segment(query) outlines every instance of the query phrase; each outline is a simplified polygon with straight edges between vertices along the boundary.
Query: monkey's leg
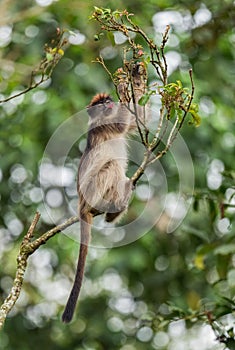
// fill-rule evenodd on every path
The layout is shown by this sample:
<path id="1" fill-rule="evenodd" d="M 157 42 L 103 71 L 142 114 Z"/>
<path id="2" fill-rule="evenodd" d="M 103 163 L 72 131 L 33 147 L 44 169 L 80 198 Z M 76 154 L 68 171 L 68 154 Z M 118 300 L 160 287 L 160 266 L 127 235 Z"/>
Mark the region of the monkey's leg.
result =
<path id="1" fill-rule="evenodd" d="M 112 213 L 106 213 L 105 217 L 105 221 L 108 222 L 112 222 L 117 221 L 120 217 L 121 219 L 122 213 L 123 215 L 125 211 L 120 211 L 122 212 Z"/>
<path id="2" fill-rule="evenodd" d="M 114 201 L 110 206 L 105 216 L 105 220 L 108 222 L 112 222 L 115 221 L 122 216 L 128 207 L 128 203 L 130 199 L 132 193 L 133 187 L 132 181 L 128 179 L 125 183 L 125 185 L 119 186 L 119 192 L 118 201 Z M 120 188 L 121 186 L 122 190 L 120 192 Z"/>

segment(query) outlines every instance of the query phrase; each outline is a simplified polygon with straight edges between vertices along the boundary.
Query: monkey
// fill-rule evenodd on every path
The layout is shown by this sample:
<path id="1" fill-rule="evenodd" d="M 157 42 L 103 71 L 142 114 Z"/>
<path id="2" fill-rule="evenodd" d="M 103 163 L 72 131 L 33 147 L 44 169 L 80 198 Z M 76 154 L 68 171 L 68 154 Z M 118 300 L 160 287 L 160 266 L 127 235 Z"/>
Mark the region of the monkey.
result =
<path id="1" fill-rule="evenodd" d="M 87 139 L 87 145 L 79 163 L 77 181 L 77 189 L 79 197 L 80 241 L 80 246 L 78 262 L 73 286 L 64 311 L 62 317 L 63 323 L 69 323 L 72 319 L 81 287 L 84 273 L 85 264 L 91 233 L 91 225 L 95 216 L 103 214 L 106 222 L 117 222 L 126 211 L 133 189 L 133 185 L 130 179 L 126 176 L 127 166 L 127 135 L 137 128 L 134 113 L 131 113 L 125 102 L 127 102 L 125 96 L 127 88 L 124 83 L 119 85 L 120 100 L 121 102 L 118 106 L 109 95 L 105 93 L 100 93 L 94 96 L 87 108 L 89 119 L 89 124 Z M 143 78 L 142 65 L 136 65 L 133 70 L 134 88 L 138 99 L 143 93 L 145 86 L 145 81 Z"/>

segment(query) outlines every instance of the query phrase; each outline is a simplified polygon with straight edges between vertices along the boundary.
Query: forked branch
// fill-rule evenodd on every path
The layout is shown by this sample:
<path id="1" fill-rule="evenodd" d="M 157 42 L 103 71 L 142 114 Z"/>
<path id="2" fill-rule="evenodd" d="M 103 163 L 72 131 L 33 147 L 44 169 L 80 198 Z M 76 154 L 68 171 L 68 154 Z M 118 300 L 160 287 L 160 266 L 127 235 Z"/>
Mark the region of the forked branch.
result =
<path id="1" fill-rule="evenodd" d="M 28 231 L 24 237 L 20 247 L 19 253 L 17 257 L 17 264 L 15 277 L 13 283 L 11 290 L 6 298 L 0 308 L 0 330 L 1 330 L 5 322 L 7 316 L 12 309 L 19 297 L 22 287 L 24 279 L 24 275 L 27 267 L 28 261 L 29 256 L 33 254 L 39 247 L 47 242 L 51 238 L 68 227 L 79 221 L 77 217 L 72 217 L 61 224 L 46 232 L 36 239 L 34 239 L 34 235 L 37 224 L 40 218 L 40 214 L 37 212 L 34 217 Z"/>
<path id="2" fill-rule="evenodd" d="M 133 15 L 126 11 L 111 11 L 110 9 L 96 8 L 91 18 L 97 21 L 101 26 L 101 30 L 111 33 L 116 32 L 122 33 L 127 39 L 128 46 L 123 49 L 122 67 L 112 74 L 106 65 L 102 57 L 98 58 L 97 62 L 101 64 L 110 77 L 114 84 L 121 103 L 125 102 L 135 116 L 138 130 L 141 141 L 145 148 L 142 163 L 133 175 L 131 179 L 135 185 L 144 172 L 147 166 L 164 156 L 169 150 L 185 122 L 190 116 L 190 124 L 199 125 L 200 121 L 197 104 L 193 103 L 194 93 L 194 84 L 191 68 L 189 71 L 189 75 L 192 92 L 188 93 L 188 89 L 183 86 L 181 81 L 168 83 L 168 74 L 165 50 L 168 39 L 170 28 L 169 24 L 163 34 L 161 43 L 158 46 L 132 19 Z M 142 109 L 149 109 L 149 102 L 151 95 L 159 95 L 161 99 L 161 106 L 159 114 L 156 119 L 155 130 L 149 131 L 147 124 L 142 124 L 138 114 L 139 109 L 138 105 L 142 106 Z M 142 64 L 145 68 L 142 73 L 145 80 L 145 87 L 142 91 L 142 95 L 136 96 L 136 83 L 133 79 L 132 69 L 138 64 Z M 150 64 L 154 69 L 156 76 L 163 84 L 154 88 L 147 85 L 147 71 Z M 119 90 L 120 84 L 126 87 L 126 91 L 124 95 L 128 96 L 124 102 L 120 97 Z M 139 38 L 144 44 L 140 45 Z M 145 51 L 142 47 L 145 46 Z M 148 114 L 148 111 L 143 112 Z"/>
<path id="3" fill-rule="evenodd" d="M 40 85 L 48 80 L 51 76 L 56 66 L 62 57 L 64 53 L 64 48 L 67 43 L 67 39 L 64 38 L 65 31 L 57 28 L 56 38 L 52 40 L 50 44 L 46 44 L 44 47 L 45 57 L 41 61 L 38 66 L 31 73 L 29 85 L 23 90 L 17 93 L 13 94 L 8 97 L 1 99 L 0 103 L 4 103 L 25 94 L 30 91 L 36 88 Z"/>

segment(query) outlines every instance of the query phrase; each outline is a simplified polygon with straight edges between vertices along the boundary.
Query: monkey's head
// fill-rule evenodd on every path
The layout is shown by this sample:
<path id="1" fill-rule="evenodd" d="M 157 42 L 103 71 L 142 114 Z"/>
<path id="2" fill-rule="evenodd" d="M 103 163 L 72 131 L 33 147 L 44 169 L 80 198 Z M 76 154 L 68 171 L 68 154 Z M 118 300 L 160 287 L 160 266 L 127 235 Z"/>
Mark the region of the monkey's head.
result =
<path id="1" fill-rule="evenodd" d="M 113 100 L 110 96 L 110 95 L 104 93 L 100 93 L 100 94 L 95 95 L 88 106 L 87 107 L 87 111 L 90 117 L 93 118 L 101 116 L 109 116 L 112 112 L 115 105 L 114 101 Z"/>

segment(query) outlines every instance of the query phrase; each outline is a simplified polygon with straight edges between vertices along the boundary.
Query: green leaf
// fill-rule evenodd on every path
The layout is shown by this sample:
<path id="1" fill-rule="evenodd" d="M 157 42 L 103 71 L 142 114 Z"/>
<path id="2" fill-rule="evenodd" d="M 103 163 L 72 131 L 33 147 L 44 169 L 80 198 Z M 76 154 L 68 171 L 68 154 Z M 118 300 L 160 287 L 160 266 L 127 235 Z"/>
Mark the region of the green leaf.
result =
<path id="1" fill-rule="evenodd" d="M 216 248 L 214 251 L 215 254 L 226 255 L 230 254 L 234 254 L 235 252 L 235 243 L 230 243 L 232 244 L 224 244 Z"/>
<path id="2" fill-rule="evenodd" d="M 115 47 L 115 43 L 114 34 L 112 32 L 107 32 L 107 37 L 110 41 L 113 47 L 114 45 Z"/>
<path id="3" fill-rule="evenodd" d="M 102 35 L 103 37 L 104 33 L 102 32 L 99 33 L 94 35 L 94 39 L 95 41 L 99 41 L 101 38 Z"/>
<path id="4" fill-rule="evenodd" d="M 191 115 L 193 119 L 193 123 L 197 128 L 201 123 L 201 119 L 199 115 L 195 110 L 190 108 L 189 112 Z"/>
<path id="5" fill-rule="evenodd" d="M 53 54 L 48 52 L 47 54 L 46 52 L 46 57 L 47 61 L 52 61 L 54 56 Z"/>
<path id="6" fill-rule="evenodd" d="M 192 103 L 190 107 L 191 110 L 195 110 L 193 111 L 197 113 L 199 111 L 199 107 L 197 103 Z"/>
<path id="7" fill-rule="evenodd" d="M 104 8 L 103 10 L 103 14 L 106 16 L 111 14 L 111 9 L 107 8 Z"/>
<path id="8" fill-rule="evenodd" d="M 181 90 L 183 87 L 182 82 L 179 80 L 177 80 L 177 84 Z"/>
<path id="9" fill-rule="evenodd" d="M 218 211 L 218 209 L 214 201 L 210 199 L 208 199 L 209 210 L 211 222 L 213 223 L 217 215 Z"/>
<path id="10" fill-rule="evenodd" d="M 98 14 L 102 14 L 103 12 L 103 10 L 101 8 L 94 6 L 95 13 L 96 11 Z"/>
<path id="11" fill-rule="evenodd" d="M 70 30 L 68 30 L 68 32 L 71 36 L 72 35 L 76 36 L 76 33 L 74 31 Z"/>
<path id="12" fill-rule="evenodd" d="M 197 253 L 195 253 L 200 255 L 203 254 L 205 255 L 212 252 L 215 248 L 215 246 L 216 248 L 215 243 L 207 243 L 209 244 L 205 244 L 201 246 L 197 249 Z"/>
<path id="13" fill-rule="evenodd" d="M 187 226 L 185 224 L 182 228 L 182 230 L 188 234 L 193 235 L 200 238 L 202 240 L 208 243 L 209 243 L 209 240 L 208 233 L 204 230 L 197 229 L 191 226 Z M 203 250 L 201 251 L 200 249 L 200 254 L 202 251 L 204 255 L 205 251 Z"/>
<path id="14" fill-rule="evenodd" d="M 205 265 L 204 261 L 205 259 L 205 255 L 202 254 L 198 254 L 195 256 L 194 263 L 198 270 L 203 270 L 205 269 Z"/>
<path id="15" fill-rule="evenodd" d="M 145 106 L 149 100 L 150 96 L 149 94 L 143 94 L 145 95 L 141 95 L 143 96 L 139 99 L 138 104 L 142 106 Z"/>
<path id="16" fill-rule="evenodd" d="M 119 19 L 121 16 L 121 12 L 116 10 L 116 11 L 113 12 L 113 16 L 117 19 Z"/>
<path id="17" fill-rule="evenodd" d="M 138 100 L 138 104 L 142 106 L 145 106 L 149 100 L 151 96 L 152 95 L 156 93 L 154 90 L 151 90 L 149 91 L 141 96 L 142 97 Z"/>
<path id="18" fill-rule="evenodd" d="M 225 296 L 220 296 L 220 298 L 231 306 L 232 304 L 235 308 L 235 301 L 232 299 Z"/>
<path id="19" fill-rule="evenodd" d="M 220 279 L 222 280 L 227 278 L 229 280 L 228 272 L 229 264 L 231 258 L 231 254 L 223 254 L 225 255 L 218 254 L 216 257 L 216 269 Z M 216 250 L 215 249 L 214 254 L 216 254 Z M 233 275 L 234 277 L 234 274 Z"/>
<path id="20" fill-rule="evenodd" d="M 172 106 L 171 110 L 170 111 L 170 117 L 171 119 L 174 118 L 176 111 L 176 109 Z"/>
<path id="21" fill-rule="evenodd" d="M 151 59 L 149 55 L 144 59 L 144 62 L 146 66 L 150 63 Z"/>

